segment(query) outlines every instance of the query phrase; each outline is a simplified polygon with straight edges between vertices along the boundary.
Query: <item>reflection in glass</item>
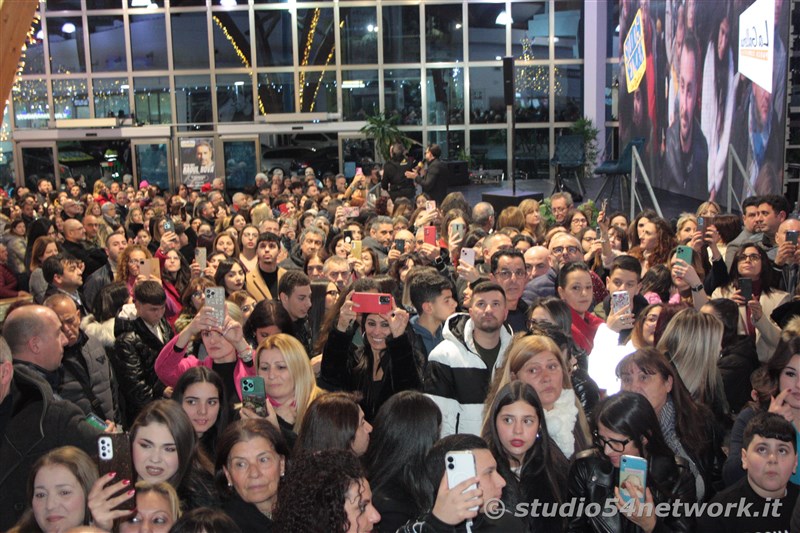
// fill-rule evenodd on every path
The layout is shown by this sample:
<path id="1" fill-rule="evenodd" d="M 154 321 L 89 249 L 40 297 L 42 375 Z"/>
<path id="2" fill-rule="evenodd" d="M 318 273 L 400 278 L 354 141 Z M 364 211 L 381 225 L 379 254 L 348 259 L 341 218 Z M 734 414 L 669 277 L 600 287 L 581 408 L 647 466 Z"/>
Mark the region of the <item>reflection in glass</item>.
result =
<path id="1" fill-rule="evenodd" d="M 554 78 L 555 121 L 575 121 L 583 115 L 583 67 L 580 65 L 562 65 L 555 67 Z"/>
<path id="2" fill-rule="evenodd" d="M 360 70 L 356 71 L 342 71 L 342 90 L 343 120 L 364 121 L 368 115 L 375 114 L 379 109 L 378 71 L 374 70 Z"/>
<path id="3" fill-rule="evenodd" d="M 245 11 L 230 12 L 226 11 L 215 11 L 212 15 L 214 42 L 215 64 L 217 68 L 235 68 L 248 67 L 252 66 L 250 48 L 249 13 Z"/>
<path id="4" fill-rule="evenodd" d="M 461 130 L 447 132 L 444 130 L 439 131 L 428 131 L 428 144 L 436 143 L 441 147 L 443 159 L 452 159 L 454 158 L 463 159 L 465 147 L 465 132 Z"/>
<path id="5" fill-rule="evenodd" d="M 620 55 L 620 37 L 619 32 L 620 10 L 618 2 L 611 2 L 607 8 L 607 36 L 606 40 L 607 44 L 607 58 L 618 58 Z M 667 42 L 672 41 L 669 38 Z"/>
<path id="6" fill-rule="evenodd" d="M 503 74 L 501 65 L 496 67 L 470 67 L 470 123 L 475 124 L 489 124 L 506 123 L 506 107 L 504 97 Z"/>
<path id="7" fill-rule="evenodd" d="M 23 75 L 34 74 L 45 74 L 45 64 L 42 25 L 40 19 L 34 19 L 31 24 L 33 39 L 27 39 L 27 45 L 22 72 Z M 36 37 L 37 35 L 42 38 Z"/>
<path id="8" fill-rule="evenodd" d="M 382 8 L 382 25 L 379 32 L 383 34 L 384 58 L 384 63 L 411 63 L 420 61 L 420 34 L 419 11 L 418 5 L 412 6 L 386 6 Z"/>
<path id="9" fill-rule="evenodd" d="M 253 108 L 252 81 L 249 75 L 241 74 L 236 74 L 232 75 L 217 75 L 217 95 L 218 117 L 218 122 L 236 122 L 253 121 Z"/>
<path id="10" fill-rule="evenodd" d="M 208 48 L 208 37 L 206 29 L 207 15 L 204 11 L 199 13 L 171 13 L 171 24 L 173 55 L 173 64 L 175 69 L 204 69 L 209 67 Z"/>
<path id="11" fill-rule="evenodd" d="M 614 121 L 618 120 L 619 89 L 619 80 L 620 70 L 619 63 L 607 63 L 606 68 L 605 107 L 606 108 L 605 121 Z"/>
<path id="12" fill-rule="evenodd" d="M 331 71 L 323 72 L 316 71 L 308 72 L 300 71 L 300 112 L 324 112 L 333 113 L 337 112 L 336 85 L 336 78 L 335 73 Z"/>
<path id="13" fill-rule="evenodd" d="M 451 5 L 428 5 L 425 10 L 426 22 L 426 43 L 427 61 L 463 61 L 463 50 L 462 7 L 460 3 Z"/>
<path id="14" fill-rule="evenodd" d="M 427 69 L 427 78 L 428 121 L 430 125 L 463 124 L 464 120 L 463 110 L 464 106 L 464 97 L 463 70 L 459 68 L 445 68 L 441 69 Z"/>
<path id="15" fill-rule="evenodd" d="M 92 68 L 92 72 L 126 71 L 127 65 L 125 48 L 124 21 L 122 16 L 108 16 L 88 17 L 88 21 L 90 45 Z"/>
<path id="16" fill-rule="evenodd" d="M 525 173 L 530 177 L 534 178 L 539 177 L 547 177 L 549 173 L 549 129 L 518 129 L 515 130 L 514 140 L 515 144 L 514 152 L 515 160 L 515 171 Z"/>
<path id="17" fill-rule="evenodd" d="M 291 113 L 295 112 L 294 90 L 294 77 L 292 72 L 285 73 L 262 73 L 258 74 L 258 91 L 259 103 L 263 108 L 259 107 L 258 111 L 260 114 L 281 113 Z"/>
<path id="18" fill-rule="evenodd" d="M 555 59 L 579 59 L 583 57 L 583 0 L 564 0 L 554 3 L 554 12 L 555 23 L 553 35 Z M 611 5 L 617 2 L 609 2 L 609 11 Z"/>
<path id="19" fill-rule="evenodd" d="M 334 53 L 335 35 L 333 25 L 333 10 L 329 8 L 315 8 L 313 9 L 297 9 L 297 18 L 298 48 L 301 66 L 322 65 L 335 64 Z"/>
<path id="20" fill-rule="evenodd" d="M 470 135 L 470 140 L 471 144 L 470 151 L 473 165 L 476 169 L 482 167 L 485 169 L 506 170 L 508 161 L 507 154 L 507 132 L 505 128 L 500 129 L 489 129 L 471 130 Z"/>
<path id="21" fill-rule="evenodd" d="M 87 91 L 86 79 L 69 79 L 67 80 L 52 80 L 53 93 L 54 115 L 57 120 L 63 120 L 79 118 L 90 118 L 89 111 L 89 103 Z"/>
<path id="22" fill-rule="evenodd" d="M 116 117 L 121 118 L 130 116 L 129 91 L 129 86 L 126 78 L 97 78 L 93 80 L 93 87 L 95 110 L 95 117 L 99 118 L 108 117 Z"/>
<path id="23" fill-rule="evenodd" d="M 340 7 L 340 40 L 342 48 L 341 57 L 343 64 L 372 64 L 377 63 L 377 44 L 380 28 L 377 22 L 376 11 L 374 7 L 362 7 L 350 8 Z"/>
<path id="24" fill-rule="evenodd" d="M 168 68 L 166 49 L 166 39 L 165 16 L 160 14 L 134 15 L 130 16 L 131 52 L 134 70 L 160 70 Z"/>
<path id="25" fill-rule="evenodd" d="M 160 144 L 135 144 L 138 181 L 146 180 L 151 184 L 156 185 L 165 190 L 169 189 L 169 163 L 167 146 L 164 142 Z"/>
<path id="26" fill-rule="evenodd" d="M 253 141 L 224 141 L 224 152 L 226 188 L 229 192 L 242 190 L 252 182 L 253 178 L 258 171 L 256 161 L 256 143 Z"/>
<path id="27" fill-rule="evenodd" d="M 47 82 L 43 80 L 19 80 L 12 90 L 13 104 L 15 116 L 14 121 L 16 128 L 42 128 L 47 127 L 50 117 L 47 99 Z"/>
<path id="28" fill-rule="evenodd" d="M 200 123 L 213 123 L 212 102 L 210 88 L 210 78 L 206 75 L 198 76 L 175 76 L 176 115 L 175 119 L 177 123 L 194 125 Z"/>
<path id="29" fill-rule="evenodd" d="M 533 65 L 531 66 L 516 66 L 515 87 L 516 98 L 515 105 L 515 119 L 517 123 L 536 122 L 549 122 L 549 67 L 545 65 Z"/>
<path id="30" fill-rule="evenodd" d="M 384 88 L 385 108 L 388 115 L 400 115 L 398 125 L 418 125 L 422 124 L 420 71 L 416 69 L 385 69 L 384 74 Z"/>
<path id="31" fill-rule="evenodd" d="M 512 55 L 518 59 L 533 60 L 549 59 L 549 35 L 550 37 L 548 2 L 544 1 L 536 2 L 514 3 L 511 10 L 512 18 L 511 42 L 512 48 Z"/>
<path id="32" fill-rule="evenodd" d="M 134 80 L 134 99 L 136 119 L 137 122 L 147 124 L 170 124 L 172 120 L 169 85 L 169 79 L 166 77 L 136 77 Z"/>
<path id="33" fill-rule="evenodd" d="M 55 74 L 86 72 L 86 64 L 84 52 L 84 37 L 81 17 L 47 17 L 48 40 L 51 66 L 51 72 Z"/>
<path id="34" fill-rule="evenodd" d="M 22 159 L 23 177 L 26 184 L 31 184 L 36 181 L 29 178 L 47 178 L 53 180 L 55 170 L 54 165 L 53 149 L 49 147 L 32 147 L 28 148 L 24 147 L 21 150 Z"/>
<path id="35" fill-rule="evenodd" d="M 0 125 L 0 187 L 7 188 L 14 184 L 14 167 L 13 142 L 11 142 L 11 122 L 9 119 L 10 106 L 5 106 L 2 118 L 2 125 Z"/>
<path id="36" fill-rule="evenodd" d="M 256 54 L 259 67 L 266 66 L 292 66 L 292 17 L 289 11 L 281 10 L 255 11 L 256 45 Z"/>
<path id="37" fill-rule="evenodd" d="M 494 60 L 505 56 L 506 25 L 497 23 L 499 15 L 505 12 L 505 4 L 469 4 L 468 9 L 469 33 L 469 57 L 471 61 L 484 60 Z"/>

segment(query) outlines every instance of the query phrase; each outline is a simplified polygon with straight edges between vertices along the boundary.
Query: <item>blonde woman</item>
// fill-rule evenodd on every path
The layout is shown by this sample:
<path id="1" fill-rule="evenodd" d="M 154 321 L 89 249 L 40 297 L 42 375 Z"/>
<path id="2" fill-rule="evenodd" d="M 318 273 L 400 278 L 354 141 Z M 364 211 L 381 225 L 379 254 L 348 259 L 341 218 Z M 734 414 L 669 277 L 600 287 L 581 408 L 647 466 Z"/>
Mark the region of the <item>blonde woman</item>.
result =
<path id="1" fill-rule="evenodd" d="M 506 384 L 516 380 L 520 380 L 532 386 L 536 392 L 542 404 L 549 433 L 565 457 L 571 458 L 578 453 L 591 447 L 592 442 L 588 424 L 582 407 L 572 388 L 568 370 L 561 350 L 550 338 L 539 335 L 528 335 L 515 338 L 507 351 L 505 364 L 497 375 L 486 401 L 488 407 L 494 400 L 495 394 Z M 484 428 L 488 422 L 484 419 Z"/>
<path id="2" fill-rule="evenodd" d="M 307 354 L 301 343 L 292 336 L 282 333 L 268 336 L 258 347 L 255 362 L 256 373 L 264 379 L 270 414 L 268 418 L 277 426 L 292 444 L 296 438 L 296 434 L 308 406 L 323 391 L 317 387 L 314 373 Z M 258 417 L 251 409 L 242 408 L 242 418 L 254 418 Z"/>
<path id="3" fill-rule="evenodd" d="M 730 414 L 724 391 L 721 376 L 716 365 L 720 357 L 724 325 L 713 315 L 702 313 L 693 308 L 687 308 L 677 313 L 669 322 L 655 347 L 672 362 L 694 400 L 708 406 L 720 421 Z"/>
<path id="4" fill-rule="evenodd" d="M 542 243 L 544 239 L 546 231 L 546 225 L 540 211 L 540 205 L 538 201 L 533 199 L 524 199 L 519 205 L 519 209 L 523 214 L 525 222 L 525 226 L 522 233 L 533 237 L 537 243 Z"/>

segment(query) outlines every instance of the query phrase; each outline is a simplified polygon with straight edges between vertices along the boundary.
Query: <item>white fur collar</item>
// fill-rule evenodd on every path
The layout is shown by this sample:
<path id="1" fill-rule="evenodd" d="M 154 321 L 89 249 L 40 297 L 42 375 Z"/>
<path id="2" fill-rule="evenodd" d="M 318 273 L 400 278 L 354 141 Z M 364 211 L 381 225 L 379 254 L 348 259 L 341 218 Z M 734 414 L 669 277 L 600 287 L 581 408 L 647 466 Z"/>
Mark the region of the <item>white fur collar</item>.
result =
<path id="1" fill-rule="evenodd" d="M 576 404 L 574 391 L 571 389 L 564 389 L 555 403 L 553 409 L 549 411 L 545 410 L 545 416 L 548 432 L 550 436 L 556 443 L 567 458 L 571 457 L 575 451 L 575 439 L 573 431 L 577 421 L 578 411 Z"/>

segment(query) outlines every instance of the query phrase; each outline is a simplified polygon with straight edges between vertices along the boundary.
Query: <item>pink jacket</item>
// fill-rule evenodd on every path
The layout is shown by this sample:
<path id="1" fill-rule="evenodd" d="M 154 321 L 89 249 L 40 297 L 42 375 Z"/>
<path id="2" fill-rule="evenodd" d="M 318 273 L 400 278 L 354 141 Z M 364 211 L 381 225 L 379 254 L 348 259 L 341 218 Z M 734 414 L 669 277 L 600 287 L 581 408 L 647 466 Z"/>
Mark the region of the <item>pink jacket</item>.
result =
<path id="1" fill-rule="evenodd" d="M 160 353 L 155 363 L 155 370 L 159 379 L 167 386 L 174 387 L 180 377 L 186 370 L 198 366 L 204 366 L 213 370 L 213 360 L 208 357 L 201 361 L 192 355 L 184 357 L 185 352 L 175 352 L 175 346 L 178 336 L 176 335 L 171 341 L 166 344 Z M 234 378 L 236 388 L 240 401 L 242 397 L 240 378 L 255 375 L 255 366 L 247 367 L 242 360 L 238 359 L 234 371 Z"/>

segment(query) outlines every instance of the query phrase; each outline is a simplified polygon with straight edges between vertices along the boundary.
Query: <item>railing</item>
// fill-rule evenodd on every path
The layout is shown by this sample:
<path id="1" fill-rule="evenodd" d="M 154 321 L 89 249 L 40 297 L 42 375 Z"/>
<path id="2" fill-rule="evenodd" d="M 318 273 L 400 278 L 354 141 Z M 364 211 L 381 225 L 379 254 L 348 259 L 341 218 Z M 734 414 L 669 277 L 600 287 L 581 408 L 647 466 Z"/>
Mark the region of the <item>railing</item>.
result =
<path id="1" fill-rule="evenodd" d="M 636 145 L 631 145 L 632 153 L 631 187 L 630 220 L 633 220 L 635 216 L 635 203 L 638 203 L 640 211 L 643 207 L 636 188 L 637 174 L 637 168 L 641 173 L 645 184 L 653 204 L 655 210 L 659 216 L 663 218 L 663 215 L 655 195 L 648 176 L 641 160 Z"/>

